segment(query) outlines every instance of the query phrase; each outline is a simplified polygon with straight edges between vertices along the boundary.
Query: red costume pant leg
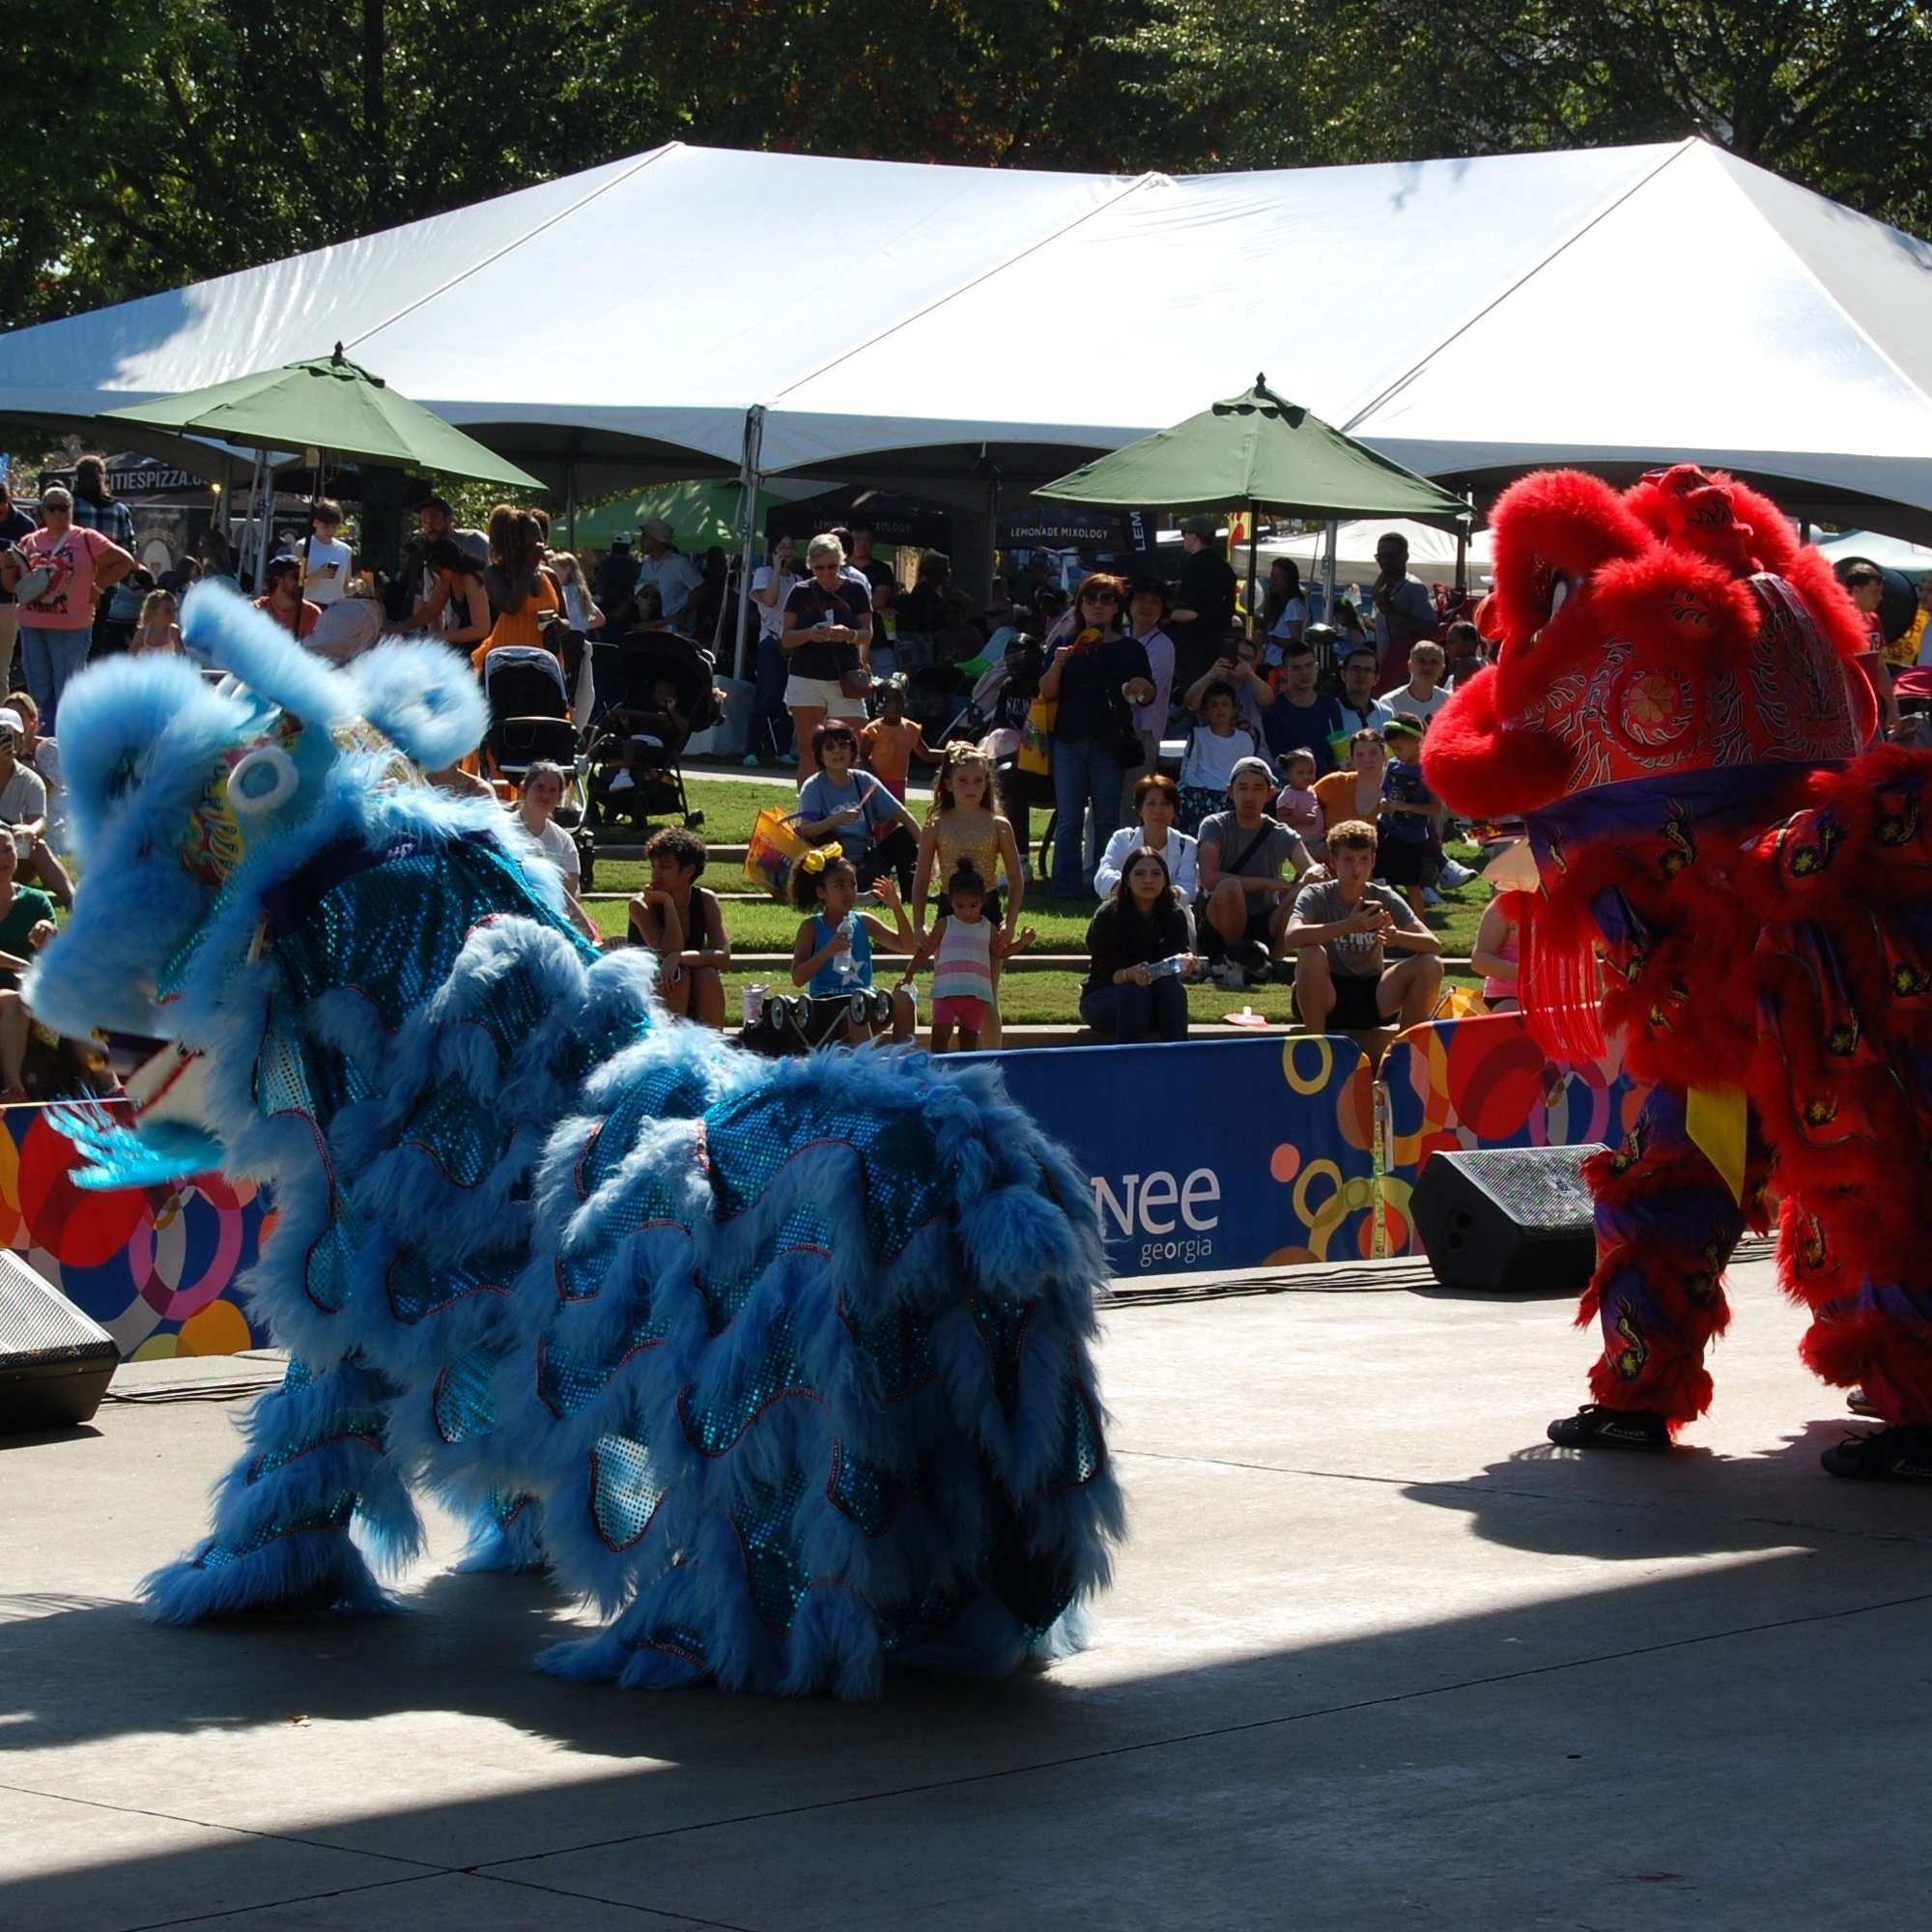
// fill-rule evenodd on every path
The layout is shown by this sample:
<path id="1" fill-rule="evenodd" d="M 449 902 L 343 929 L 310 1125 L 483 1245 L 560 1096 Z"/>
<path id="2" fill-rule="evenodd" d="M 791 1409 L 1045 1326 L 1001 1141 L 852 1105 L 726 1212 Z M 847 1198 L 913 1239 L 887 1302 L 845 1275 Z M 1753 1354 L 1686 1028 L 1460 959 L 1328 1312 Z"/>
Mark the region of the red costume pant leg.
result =
<path id="1" fill-rule="evenodd" d="M 1584 1168 L 1594 1195 L 1598 1264 L 1579 1312 L 1579 1326 L 1595 1318 L 1602 1322 L 1605 1349 L 1589 1375 L 1592 1396 L 1607 1408 L 1655 1410 L 1676 1427 L 1705 1411 L 1713 1387 L 1702 1358 L 1708 1341 L 1726 1327 L 1730 1313 L 1721 1286 L 1721 1273 L 1747 1222 L 1716 1169 L 1685 1133 L 1683 1094 L 1660 1087 L 1621 1147 L 1593 1157 Z"/>

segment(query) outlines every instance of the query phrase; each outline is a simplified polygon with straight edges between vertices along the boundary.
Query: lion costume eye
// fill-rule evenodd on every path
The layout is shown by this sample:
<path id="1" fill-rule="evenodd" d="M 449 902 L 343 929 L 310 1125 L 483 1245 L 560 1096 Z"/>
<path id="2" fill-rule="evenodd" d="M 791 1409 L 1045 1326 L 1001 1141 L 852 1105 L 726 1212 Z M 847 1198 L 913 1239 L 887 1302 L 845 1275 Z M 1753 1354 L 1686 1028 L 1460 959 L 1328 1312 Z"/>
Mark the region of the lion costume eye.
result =
<path id="1" fill-rule="evenodd" d="M 239 816 L 270 812 L 286 803 L 299 787 L 299 776 L 292 757 L 278 747 L 261 746 L 245 754 L 231 771 L 228 783 L 228 797 L 231 808 Z"/>

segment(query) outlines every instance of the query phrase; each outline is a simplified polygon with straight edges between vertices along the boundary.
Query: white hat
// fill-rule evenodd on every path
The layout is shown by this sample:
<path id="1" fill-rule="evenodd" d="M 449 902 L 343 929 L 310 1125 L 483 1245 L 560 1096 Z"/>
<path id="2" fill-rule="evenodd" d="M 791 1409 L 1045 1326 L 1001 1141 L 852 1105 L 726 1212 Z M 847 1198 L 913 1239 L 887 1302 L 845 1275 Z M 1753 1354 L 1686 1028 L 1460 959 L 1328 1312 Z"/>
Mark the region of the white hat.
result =
<path id="1" fill-rule="evenodd" d="M 11 707 L 0 707 L 0 728 L 4 728 L 16 735 L 24 734 L 25 728 L 24 720 L 20 713 Z"/>
<path id="2" fill-rule="evenodd" d="M 642 534 L 657 542 L 667 545 L 672 545 L 675 535 L 673 527 L 669 523 L 662 519 L 656 519 L 646 522 L 642 526 Z"/>

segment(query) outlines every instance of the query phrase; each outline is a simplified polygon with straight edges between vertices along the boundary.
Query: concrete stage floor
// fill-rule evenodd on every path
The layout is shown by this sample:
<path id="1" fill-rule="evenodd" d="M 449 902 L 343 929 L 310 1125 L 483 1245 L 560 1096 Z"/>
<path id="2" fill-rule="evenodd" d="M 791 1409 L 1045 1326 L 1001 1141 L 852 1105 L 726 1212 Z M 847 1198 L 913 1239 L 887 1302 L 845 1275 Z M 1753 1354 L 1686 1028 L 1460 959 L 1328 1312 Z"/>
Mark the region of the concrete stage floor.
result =
<path id="1" fill-rule="evenodd" d="M 1134 1525 L 1088 1652 L 1048 1671 L 986 1688 L 898 1679 L 876 1707 L 565 1687 L 532 1673 L 528 1657 L 569 1612 L 538 1579 L 453 1576 L 454 1525 L 440 1520 L 406 1619 L 153 1630 L 129 1606 L 135 1579 L 199 1533 L 205 1490 L 233 1453 L 225 1406 L 104 1406 L 94 1434 L 0 1447 L 0 1923 L 13 1932 L 160 1926 L 445 1928 L 1188 1926 L 1855 1928 L 1924 1923 L 1932 1701 L 1932 1492 L 1836 1484 L 1816 1463 L 1847 1418 L 1794 1358 L 1798 1326 L 1760 1263 L 1733 1271 L 1738 1318 L 1718 1354 L 1719 1406 L 1675 1456 L 1562 1458 L 1542 1443 L 1543 1423 L 1577 1401 L 1589 1343 L 1570 1330 L 1568 1300 L 1486 1301 L 1406 1292 L 1306 1293 L 1110 1310 L 1101 1365 Z"/>

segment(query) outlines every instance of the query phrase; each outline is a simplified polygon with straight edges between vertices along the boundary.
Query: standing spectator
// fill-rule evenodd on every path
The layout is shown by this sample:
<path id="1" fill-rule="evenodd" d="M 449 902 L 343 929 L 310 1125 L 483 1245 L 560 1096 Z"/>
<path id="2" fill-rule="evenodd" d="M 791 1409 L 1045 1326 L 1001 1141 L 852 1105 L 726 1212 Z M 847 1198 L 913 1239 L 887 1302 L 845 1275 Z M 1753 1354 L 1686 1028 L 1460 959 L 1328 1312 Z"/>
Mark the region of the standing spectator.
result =
<path id="1" fill-rule="evenodd" d="M 962 1050 L 977 1051 L 996 1034 L 996 972 L 1007 956 L 1025 948 L 1034 939 L 1033 927 L 1012 938 L 985 917 L 987 883 L 964 857 L 947 878 L 946 908 L 921 942 L 908 973 L 916 972 L 929 958 L 933 963 L 930 1050 L 937 1055 L 951 1050 L 952 1031 L 957 1027 Z"/>
<path id="2" fill-rule="evenodd" d="M 409 622 L 412 630 L 434 629 L 426 609 L 437 588 L 441 570 L 430 560 L 429 552 L 444 540 L 481 565 L 488 561 L 488 541 L 483 532 L 457 526 L 450 504 L 439 496 L 431 496 L 417 509 L 420 541 L 412 546 L 403 562 L 402 580 L 412 591 Z"/>
<path id="3" fill-rule="evenodd" d="M 1211 513 L 1186 517 L 1181 526 L 1184 555 L 1168 627 L 1177 646 L 1177 680 L 1184 687 L 1194 684 L 1221 653 L 1231 626 L 1235 622 L 1238 579 L 1217 547 L 1219 524 Z"/>
<path id="4" fill-rule="evenodd" d="M 1229 809 L 1207 819 L 1201 827 L 1197 850 L 1201 894 L 1197 908 L 1197 930 L 1203 950 L 1211 959 L 1225 959 L 1232 971 L 1222 982 L 1238 987 L 1236 973 L 1264 978 L 1288 916 L 1295 886 L 1282 875 L 1287 866 L 1298 880 L 1313 868 L 1313 862 L 1300 838 L 1267 812 L 1275 791 L 1273 772 L 1262 757 L 1249 757 L 1236 764 L 1229 789 Z"/>
<path id="5" fill-rule="evenodd" d="M 0 838 L 0 1105 L 19 1104 L 30 1097 L 21 1084 L 32 1018 L 19 988 L 18 973 L 5 960 L 26 962 L 55 936 L 52 900 L 34 887 L 16 884 L 16 845 L 12 838 Z"/>
<path id="6" fill-rule="evenodd" d="M 681 631 L 694 598 L 704 583 L 703 574 L 696 562 L 675 548 L 673 526 L 660 518 L 645 523 L 639 535 L 643 556 L 638 568 L 637 584 L 654 583 L 660 592 L 664 616 Z"/>
<path id="7" fill-rule="evenodd" d="M 1180 797 L 1175 781 L 1164 774 L 1150 772 L 1138 778 L 1135 784 L 1135 822 L 1116 830 L 1094 873 L 1094 892 L 1104 898 L 1118 887 L 1132 855 L 1143 848 L 1160 855 L 1184 909 L 1190 912 L 1198 890 L 1198 856 L 1196 839 L 1176 829 Z"/>
<path id="8" fill-rule="evenodd" d="M 74 498 L 65 487 L 51 486 L 42 497 L 43 526 L 22 540 L 15 554 L 20 561 L 3 581 L 16 585 L 22 564 L 27 571 L 46 570 L 50 575 L 39 594 L 20 603 L 18 614 L 23 668 L 29 688 L 49 729 L 57 727 L 59 697 L 71 676 L 84 665 L 94 637 L 97 597 L 137 566 L 131 554 L 92 527 L 74 522 Z"/>
<path id="9" fill-rule="evenodd" d="M 549 573 L 543 567 L 542 530 L 537 518 L 509 504 L 497 504 L 492 513 L 489 531 L 490 561 L 483 572 L 483 585 L 496 616 L 490 633 L 470 655 L 479 672 L 490 650 L 509 646 L 545 648 L 561 658 L 560 639 L 549 635 L 561 613 L 562 601 Z"/>
<path id="10" fill-rule="evenodd" d="M 864 578 L 871 591 L 881 589 L 895 590 L 897 580 L 892 566 L 874 555 L 874 527 L 868 521 L 858 519 L 850 526 L 850 552 L 848 567 Z"/>
<path id="11" fill-rule="evenodd" d="M 1406 716 L 1425 727 L 1448 700 L 1449 693 L 1443 681 L 1447 664 L 1445 647 L 1430 640 L 1414 644 L 1409 651 L 1409 675 L 1408 682 L 1388 695 L 1384 701 L 1392 717 Z"/>
<path id="12" fill-rule="evenodd" d="M 0 840 L 13 850 L 19 879 L 44 888 L 61 906 L 71 908 L 73 893 L 71 878 L 48 843 L 48 794 L 46 782 L 31 763 L 23 761 L 30 752 L 30 738 L 22 710 L 12 705 L 0 709 Z"/>
<path id="13" fill-rule="evenodd" d="M 871 584 L 869 598 L 872 614 L 872 637 L 867 652 L 867 664 L 877 677 L 895 676 L 898 665 L 896 642 L 896 607 L 897 587 L 895 582 Z"/>
<path id="14" fill-rule="evenodd" d="M 1385 688 L 1401 680 L 1412 644 L 1435 631 L 1438 618 L 1428 587 L 1407 572 L 1408 549 L 1407 540 L 1393 530 L 1380 537 L 1375 553 L 1379 571 L 1369 591 L 1378 668 L 1377 683 Z"/>
<path id="15" fill-rule="evenodd" d="M 1292 918 L 1282 937 L 1283 951 L 1295 952 L 1294 1008 L 1307 1032 L 1375 1030 L 1398 1015 L 1403 1028 L 1418 1025 L 1433 1011 L 1442 977 L 1440 942 L 1393 889 L 1371 878 L 1378 853 L 1375 827 L 1357 819 L 1331 825 L 1327 836 L 1332 878 L 1305 885 L 1296 896 Z M 1409 956 L 1385 968 L 1384 948 L 1391 944 Z"/>
<path id="16" fill-rule="evenodd" d="M 1143 846 L 1128 854 L 1125 868 L 1089 925 L 1085 942 L 1092 965 L 1079 1002 L 1082 1018 L 1094 1033 L 1122 1044 L 1186 1039 L 1189 1013 L 1181 974 L 1193 970 L 1192 941 L 1183 907 L 1160 852 Z"/>
<path id="17" fill-rule="evenodd" d="M 574 838 L 554 822 L 554 813 L 563 801 L 566 782 L 562 769 L 551 760 L 536 760 L 527 767 L 514 819 L 532 849 L 556 869 L 563 888 L 564 911 L 574 928 L 595 948 L 603 948 L 602 935 L 580 902 L 581 860 Z"/>
<path id="18" fill-rule="evenodd" d="M 1456 689 L 1488 667 L 1488 653 L 1477 625 L 1463 618 L 1452 623 L 1446 631 L 1443 642 L 1448 681 Z"/>
<path id="19" fill-rule="evenodd" d="M 753 768 L 761 763 L 768 748 L 780 763 L 791 756 L 792 722 L 785 708 L 786 656 L 781 644 L 784 600 L 799 580 L 794 540 L 787 534 L 774 542 L 767 561 L 754 569 L 750 592 L 758 624 L 753 706 L 747 732 L 745 766 Z"/>
<path id="20" fill-rule="evenodd" d="M 483 584 L 483 566 L 452 538 L 445 535 L 431 542 L 423 553 L 423 575 L 430 588 L 421 608 L 423 625 L 448 644 L 462 649 L 467 657 L 490 633 L 493 619 Z"/>
<path id="21" fill-rule="evenodd" d="M 801 786 L 796 825 L 801 837 L 815 844 L 835 838 L 854 867 L 862 890 L 869 889 L 881 875 L 894 871 L 908 886 L 919 852 L 920 828 L 912 815 L 873 774 L 857 769 L 860 742 L 849 719 L 829 719 L 815 727 L 810 748 L 813 770 Z"/>
<path id="22" fill-rule="evenodd" d="M 293 556 L 279 556 L 270 560 L 265 573 L 266 592 L 255 600 L 255 609 L 262 610 L 299 639 L 306 639 L 314 630 L 322 613 L 315 604 L 299 596 L 298 587 L 301 576 L 301 564 Z"/>
<path id="23" fill-rule="evenodd" d="M 1431 862 L 1441 807 L 1424 781 L 1419 755 L 1421 732 L 1411 719 L 1393 719 L 1384 736 L 1388 754 L 1383 776 L 1378 827 L 1379 863 L 1377 875 L 1403 892 L 1410 909 L 1420 917 L 1424 911 L 1423 887 L 1433 881 L 1435 869 Z"/>
<path id="24" fill-rule="evenodd" d="M 714 892 L 696 885 L 708 861 L 704 841 L 695 832 L 668 826 L 654 833 L 644 846 L 652 882 L 630 901 L 630 929 L 637 942 L 656 952 L 661 963 L 656 992 L 668 1011 L 720 1031 L 724 1026 L 725 1003 L 722 975 L 730 966 L 730 950 L 720 900 Z"/>
<path id="25" fill-rule="evenodd" d="M 1260 646 L 1252 640 L 1233 635 L 1222 656 L 1187 690 L 1182 702 L 1189 711 L 1199 711 L 1211 685 L 1222 683 L 1235 693 L 1238 722 L 1254 736 L 1256 752 L 1260 751 L 1265 733 L 1264 715 L 1274 702 L 1274 690 L 1261 670 Z"/>
<path id="26" fill-rule="evenodd" d="M 1269 580 L 1261 615 L 1264 638 L 1268 641 L 1264 660 L 1271 669 L 1280 663 L 1280 646 L 1300 640 L 1308 619 L 1308 608 L 1295 560 L 1279 556 L 1270 561 Z"/>
<path id="27" fill-rule="evenodd" d="M 1156 770 L 1162 734 L 1167 727 L 1173 693 L 1177 646 L 1163 628 L 1171 600 L 1163 580 L 1148 575 L 1135 582 L 1129 594 L 1129 632 L 1147 653 L 1154 691 L 1151 701 L 1134 709 L 1132 723 L 1144 753 L 1141 766 L 1124 777 L 1122 819 L 1131 817 L 1140 776 Z"/>
<path id="28" fill-rule="evenodd" d="M 212 525 L 202 534 L 196 547 L 203 581 L 221 580 L 239 588 L 234 552 L 229 540 L 219 527 Z"/>
<path id="29" fill-rule="evenodd" d="M 1880 610 L 1884 594 L 1884 574 L 1876 564 L 1861 559 L 1842 568 L 1841 580 L 1861 614 L 1866 634 L 1866 652 L 1860 661 L 1881 703 L 1880 735 L 1888 735 L 1898 726 L 1899 714 L 1886 657 L 1886 639 Z"/>
<path id="30" fill-rule="evenodd" d="M 12 585 L 17 575 L 18 565 L 12 571 L 0 571 L 0 672 L 4 672 L 6 689 L 12 689 L 15 682 L 14 664 L 18 639 L 18 611 Z M 0 557 L 14 548 L 36 528 L 34 522 L 14 504 L 4 474 L 0 474 Z"/>
<path id="31" fill-rule="evenodd" d="M 115 583 L 101 604 L 94 629 L 94 640 L 90 649 L 90 660 L 128 651 L 139 623 L 145 599 L 156 586 L 155 578 L 137 562 L 136 567 Z"/>
<path id="32" fill-rule="evenodd" d="M 72 524 L 75 528 L 93 529 L 136 558 L 136 536 L 130 511 L 109 490 L 104 458 L 87 454 L 76 461 L 72 490 Z M 116 648 L 106 633 L 110 611 L 103 601 L 92 614 L 93 637 L 90 655 L 103 655 Z"/>
<path id="33" fill-rule="evenodd" d="M 941 605 L 951 581 L 951 560 L 945 553 L 929 551 L 923 554 L 918 564 L 913 587 L 898 601 L 900 630 L 930 638 L 941 624 Z"/>
<path id="34" fill-rule="evenodd" d="M 319 608 L 326 609 L 341 600 L 347 593 L 353 559 L 350 546 L 339 539 L 344 516 L 339 504 L 329 498 L 320 498 L 312 510 L 311 534 L 305 549 L 302 593 Z"/>
<path id="35" fill-rule="evenodd" d="M 1388 704 L 1374 696 L 1378 672 L 1376 654 L 1365 645 L 1350 648 L 1343 660 L 1341 707 L 1345 727 L 1351 737 L 1362 729 L 1372 727 L 1379 729 L 1386 724 L 1393 714 Z"/>
<path id="36" fill-rule="evenodd" d="M 972 618 L 972 599 L 961 587 L 949 586 L 940 600 L 938 624 L 932 633 L 933 660 L 936 665 L 952 665 L 974 661 L 981 655 L 985 641 L 984 636 Z"/>
<path id="37" fill-rule="evenodd" d="M 1318 689 L 1320 663 L 1315 647 L 1305 638 L 1283 645 L 1281 668 L 1274 679 L 1275 702 L 1262 716 L 1268 747 L 1278 754 L 1304 748 L 1315 756 L 1318 777 L 1336 770 L 1340 762 L 1336 748 L 1337 740 L 1346 743 L 1347 729 L 1339 699 Z"/>
<path id="38" fill-rule="evenodd" d="M 847 682 L 856 686 L 864 675 L 862 650 L 870 634 L 871 615 L 867 588 L 845 578 L 842 544 L 829 533 L 821 533 L 807 546 L 809 577 L 786 592 L 780 644 L 788 654 L 789 674 L 784 695 L 797 735 L 801 786 L 814 772 L 813 735 L 826 718 L 864 719 L 864 696 L 846 689 Z"/>
<path id="39" fill-rule="evenodd" d="M 991 917 L 1003 925 L 1009 942 L 1016 934 L 1026 883 L 1011 824 L 993 809 L 992 767 L 984 753 L 963 740 L 948 745 L 934 786 L 933 804 L 920 839 L 911 909 L 915 930 L 923 926 L 926 901 L 935 880 L 944 882 L 966 865 L 991 893 Z M 947 887 L 941 883 L 936 905 L 942 918 L 948 910 Z M 999 888 L 1003 874 L 1008 897 L 1003 902 Z"/>
<path id="40" fill-rule="evenodd" d="M 176 597 L 169 591 L 157 589 L 148 593 L 141 604 L 137 625 L 127 646 L 132 655 L 153 652 L 179 654 L 183 651 L 183 639 L 178 621 L 178 609 Z"/>
<path id="41" fill-rule="evenodd" d="M 943 754 L 926 747 L 920 724 L 905 717 L 905 685 L 893 677 L 875 687 L 880 715 L 860 731 L 863 760 L 897 802 L 904 803 L 911 760 L 915 757 L 929 763 L 939 763 Z"/>
<path id="42" fill-rule="evenodd" d="M 1055 649 L 1041 675 L 1039 696 L 1057 706 L 1053 734 L 1053 777 L 1058 823 L 1052 881 L 1054 898 L 1079 899 L 1120 817 L 1124 773 L 1113 747 L 1124 731 L 1131 731 L 1129 707 L 1151 703 L 1154 690 L 1147 654 L 1139 641 L 1122 632 L 1125 589 L 1120 578 L 1095 574 L 1083 581 L 1076 599 L 1078 628 Z"/>
<path id="43" fill-rule="evenodd" d="M 610 550 L 597 565 L 594 575 L 594 586 L 597 602 L 604 611 L 612 612 L 630 604 L 635 594 L 639 572 L 639 560 L 633 551 L 628 533 L 618 532 L 613 536 Z"/>

